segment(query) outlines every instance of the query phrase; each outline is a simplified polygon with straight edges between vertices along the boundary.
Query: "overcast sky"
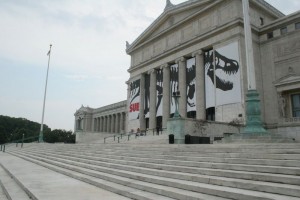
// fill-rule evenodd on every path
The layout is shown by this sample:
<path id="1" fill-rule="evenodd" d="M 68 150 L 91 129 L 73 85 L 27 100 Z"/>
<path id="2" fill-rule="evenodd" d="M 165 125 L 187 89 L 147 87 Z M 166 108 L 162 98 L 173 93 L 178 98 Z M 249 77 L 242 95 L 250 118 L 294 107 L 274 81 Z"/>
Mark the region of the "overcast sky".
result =
<path id="1" fill-rule="evenodd" d="M 125 100 L 127 88 L 125 83 L 129 77 L 127 70 L 130 65 L 130 58 L 125 51 L 125 41 L 131 43 L 162 13 L 165 6 L 166 0 L 39 0 L 0 0 L 0 115 L 25 118 L 41 123 L 44 90 L 48 58 L 46 54 L 49 49 L 49 43 L 53 44 L 51 55 L 45 115 L 44 123 L 52 129 L 59 129 L 74 130 L 74 113 L 82 105 L 95 108 Z M 267 0 L 286 15 L 300 9 L 300 0 Z M 185 0 L 171 0 L 175 5 Z"/>

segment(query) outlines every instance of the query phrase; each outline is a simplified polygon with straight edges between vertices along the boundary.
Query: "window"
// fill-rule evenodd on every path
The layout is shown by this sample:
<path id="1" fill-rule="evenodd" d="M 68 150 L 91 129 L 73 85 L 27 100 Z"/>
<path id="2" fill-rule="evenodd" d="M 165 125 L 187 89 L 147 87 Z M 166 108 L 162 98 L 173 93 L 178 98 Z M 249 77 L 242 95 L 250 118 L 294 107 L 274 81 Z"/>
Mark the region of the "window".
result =
<path id="1" fill-rule="evenodd" d="M 300 94 L 295 94 L 291 96 L 292 100 L 292 113 L 293 117 L 300 117 Z"/>
<path id="2" fill-rule="evenodd" d="M 281 36 L 282 35 L 283 35 L 287 33 L 287 27 L 284 27 L 280 29 Z"/>
<path id="3" fill-rule="evenodd" d="M 260 18 L 260 24 L 261 26 L 264 25 L 264 20 L 261 16 Z"/>
<path id="4" fill-rule="evenodd" d="M 273 32 L 269 32 L 268 34 L 267 32 L 267 38 L 269 39 L 273 38 Z"/>
<path id="5" fill-rule="evenodd" d="M 295 29 L 298 29 L 299 31 L 300 27 L 300 22 L 296 23 L 295 24 Z"/>

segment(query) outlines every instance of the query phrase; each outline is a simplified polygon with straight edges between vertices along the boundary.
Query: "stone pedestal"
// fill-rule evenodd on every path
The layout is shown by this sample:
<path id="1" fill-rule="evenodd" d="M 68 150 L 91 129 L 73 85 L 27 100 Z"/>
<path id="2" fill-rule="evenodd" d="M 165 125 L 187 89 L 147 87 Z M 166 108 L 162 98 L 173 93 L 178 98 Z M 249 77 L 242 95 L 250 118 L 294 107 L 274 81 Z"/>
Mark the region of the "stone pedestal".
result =
<path id="1" fill-rule="evenodd" d="M 168 120 L 167 125 L 168 133 L 174 135 L 174 143 L 177 144 L 184 144 L 185 142 L 185 120 L 182 118 L 172 118 Z"/>
<path id="2" fill-rule="evenodd" d="M 263 127 L 263 125 L 261 119 L 261 112 L 259 96 L 258 92 L 255 90 L 248 90 L 247 94 L 246 105 L 246 115 L 247 117 L 246 122 L 246 126 L 241 133 L 244 134 L 257 134 L 255 135 L 267 134 L 267 132 Z"/>

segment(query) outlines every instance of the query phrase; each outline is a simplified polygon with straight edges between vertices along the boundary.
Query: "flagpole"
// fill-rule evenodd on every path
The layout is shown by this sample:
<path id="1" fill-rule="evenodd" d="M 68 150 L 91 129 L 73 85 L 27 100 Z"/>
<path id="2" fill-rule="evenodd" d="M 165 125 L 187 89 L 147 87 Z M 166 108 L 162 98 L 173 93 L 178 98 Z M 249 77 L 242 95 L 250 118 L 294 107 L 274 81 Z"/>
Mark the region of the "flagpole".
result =
<path id="1" fill-rule="evenodd" d="M 45 104 L 46 98 L 47 88 L 48 76 L 50 61 L 51 50 L 52 44 L 50 44 L 50 49 L 47 54 L 49 56 L 48 59 L 48 64 L 46 77 L 45 90 L 44 94 L 43 107 L 42 116 L 41 127 L 39 137 L 39 142 L 43 142 L 44 141 L 43 138 L 43 124 L 44 120 Z"/>
<path id="2" fill-rule="evenodd" d="M 261 104 L 259 96 L 259 93 L 256 88 L 255 67 L 253 52 L 252 37 L 249 10 L 249 0 L 242 0 L 243 11 L 245 39 L 246 53 L 247 78 L 248 84 L 248 89 L 246 95 L 246 124 L 245 128 L 240 132 L 243 134 L 262 135 L 267 134 L 267 131 L 264 129 L 262 120 L 261 119 Z"/>

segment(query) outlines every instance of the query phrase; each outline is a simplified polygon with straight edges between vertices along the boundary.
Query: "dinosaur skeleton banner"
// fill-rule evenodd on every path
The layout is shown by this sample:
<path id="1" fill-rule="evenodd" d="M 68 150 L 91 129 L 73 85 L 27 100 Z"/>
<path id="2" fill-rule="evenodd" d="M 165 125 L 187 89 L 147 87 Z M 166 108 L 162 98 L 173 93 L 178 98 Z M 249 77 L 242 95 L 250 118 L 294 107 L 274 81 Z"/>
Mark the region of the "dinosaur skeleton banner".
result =
<path id="1" fill-rule="evenodd" d="M 163 71 L 164 70 L 160 69 L 156 71 L 156 80 L 157 78 L 156 87 L 157 96 L 156 107 L 156 116 L 159 117 L 157 116 L 162 116 L 163 114 L 162 106 L 163 98 Z"/>
<path id="2" fill-rule="evenodd" d="M 149 118 L 150 104 L 150 76 L 151 75 L 147 74 L 145 76 L 145 90 L 144 105 L 144 112 L 145 118 Z"/>
<path id="3" fill-rule="evenodd" d="M 186 80 L 187 90 L 186 88 L 187 94 L 187 113 L 194 111 L 196 111 L 196 79 L 195 81 L 196 75 L 195 58 L 191 58 L 186 61 Z"/>
<path id="4" fill-rule="evenodd" d="M 130 100 L 129 107 L 129 120 L 134 120 L 139 118 L 140 94 L 140 79 L 137 80 L 130 83 L 130 87 L 129 102 Z"/>
<path id="5" fill-rule="evenodd" d="M 174 92 L 179 90 L 179 84 L 178 86 L 179 81 L 178 76 L 178 64 L 175 64 L 170 66 L 170 114 L 174 114 L 175 112 L 175 101 L 173 97 L 171 96 L 173 96 L 173 92 Z"/>
<path id="6" fill-rule="evenodd" d="M 238 46 L 238 42 L 235 42 L 217 49 L 206 52 L 204 56 L 205 68 L 205 79 L 206 101 L 206 108 L 214 107 L 229 104 L 241 102 L 241 88 L 239 58 Z"/>

